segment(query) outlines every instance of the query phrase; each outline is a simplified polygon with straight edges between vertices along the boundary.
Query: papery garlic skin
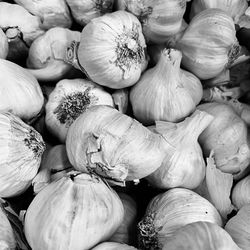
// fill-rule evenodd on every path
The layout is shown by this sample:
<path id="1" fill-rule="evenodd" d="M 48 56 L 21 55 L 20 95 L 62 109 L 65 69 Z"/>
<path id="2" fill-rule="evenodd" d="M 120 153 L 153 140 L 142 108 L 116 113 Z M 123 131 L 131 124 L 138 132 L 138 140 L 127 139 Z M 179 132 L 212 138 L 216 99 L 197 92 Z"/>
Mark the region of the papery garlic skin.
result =
<path id="1" fill-rule="evenodd" d="M 153 124 L 157 120 L 177 122 L 182 120 L 193 112 L 200 101 L 203 93 L 201 82 L 195 75 L 184 70 L 180 69 L 182 54 L 180 51 L 173 49 L 164 49 L 161 53 L 160 59 L 155 67 L 148 70 L 143 73 L 139 81 L 131 88 L 130 95 L 130 99 L 134 115 L 138 120 L 144 124 L 149 125 Z"/>
<path id="2" fill-rule="evenodd" d="M 34 0 L 14 0 L 15 2 L 26 9 L 31 13 L 36 16 L 38 16 L 41 20 L 42 25 L 41 25 L 43 29 L 49 29 L 56 26 L 61 27 L 70 28 L 72 23 L 72 18 L 71 20 L 70 12 L 66 3 L 65 0 L 44 0 L 40 1 Z"/>
<path id="3" fill-rule="evenodd" d="M 67 3 L 71 11 L 73 17 L 76 22 L 83 26 L 84 26 L 88 23 L 94 18 L 96 18 L 105 14 L 108 13 L 112 12 L 114 0 L 66 0 Z"/>
<path id="4" fill-rule="evenodd" d="M 250 203 L 250 175 L 247 176 L 239 181 L 240 182 L 236 183 L 232 191 L 232 200 L 233 204 L 238 208 L 236 209 L 240 209 L 245 205 Z"/>
<path id="5" fill-rule="evenodd" d="M 217 224 L 218 226 L 222 226 L 222 220 L 216 208 L 207 200 L 189 189 L 179 188 L 173 188 L 154 197 L 148 204 L 144 217 L 138 224 L 139 230 L 139 249 L 161 249 L 166 242 L 172 237 L 175 231 L 188 224 L 199 221 L 205 221 Z"/>
<path id="6" fill-rule="evenodd" d="M 58 82 L 55 88 L 51 93 L 49 97 L 48 101 L 45 107 L 46 112 L 45 121 L 47 127 L 49 131 L 53 134 L 63 143 L 65 142 L 68 130 L 72 123 L 83 113 L 90 107 L 94 105 L 105 105 L 114 106 L 113 100 L 111 95 L 100 86 L 88 80 L 82 79 L 73 79 L 71 80 L 65 79 Z"/>
<path id="7" fill-rule="evenodd" d="M 40 168 L 39 169 L 38 173 L 32 181 L 33 189 L 35 194 L 39 193 L 40 191 L 50 183 L 59 179 L 67 175 L 67 173 L 73 170 L 73 166 L 70 163 L 67 156 L 66 150 L 66 146 L 64 144 L 60 144 L 53 147 L 46 152 L 43 156 Z M 46 149 L 47 151 L 47 146 Z"/>
<path id="8" fill-rule="evenodd" d="M 199 137 L 199 142 L 202 148 L 204 155 L 208 157 L 212 149 L 214 152 L 214 156 L 216 165 L 220 170 L 224 172 L 233 174 L 235 178 L 243 172 L 248 166 L 250 162 L 250 151 L 247 140 L 247 127 L 243 120 L 241 119 L 229 105 L 213 102 L 199 105 L 197 108 L 210 114 L 214 116 L 214 120 L 210 124 L 201 134 Z"/>
<path id="9" fill-rule="evenodd" d="M 17 195 L 25 191 L 31 184 L 32 180 L 37 173 L 40 165 L 42 155 L 45 149 L 45 145 L 41 136 L 41 135 L 30 126 L 26 124 L 19 118 L 10 113 L 0 113 L 0 185 L 0 197 L 9 197 Z"/>
<path id="10" fill-rule="evenodd" d="M 30 47 L 29 52 L 27 59 L 27 65 L 29 72 L 33 74 L 38 80 L 43 81 L 47 81 L 60 80 L 65 77 L 73 68 L 72 66 L 65 62 L 65 52 L 68 46 L 74 41 L 80 41 L 80 32 L 71 30 L 66 28 L 59 27 L 55 27 L 50 29 L 36 39 L 35 40 Z"/>
<path id="11" fill-rule="evenodd" d="M 18 116 L 23 120 L 28 121 L 37 116 L 41 110 L 44 103 L 44 97 L 40 86 L 37 80 L 28 72 L 20 66 L 7 60 L 0 59 L 0 72 L 3 72 L 0 75 L 0 110 L 4 111 L 8 111 Z"/>
<path id="12" fill-rule="evenodd" d="M 168 37 L 174 35 L 180 31 L 182 24 L 183 17 L 186 10 L 186 4 L 187 0 L 144 0 L 140 1 L 126 0 L 117 0 L 117 9 L 121 10 L 125 10 L 132 13 L 139 19 L 142 24 L 143 29 L 143 33 L 148 42 L 157 43 L 162 43 L 166 41 Z"/>
<path id="13" fill-rule="evenodd" d="M 101 243 L 95 247 L 90 250 L 119 250 L 117 249 L 122 250 L 134 250 L 138 249 L 136 248 L 135 247 L 120 243 L 114 242 L 105 242 Z"/>
<path id="14" fill-rule="evenodd" d="M 225 226 L 225 230 L 229 233 L 238 246 L 243 250 L 247 250 L 249 249 L 250 241 L 250 236 L 249 238 L 250 232 L 249 222 L 250 220 L 250 204 L 246 204 L 240 209 L 236 215 L 229 220 Z"/>
<path id="15" fill-rule="evenodd" d="M 142 178 L 148 175 L 157 169 L 161 165 L 166 153 L 165 148 L 167 143 L 161 135 L 153 133 L 137 121 L 109 106 L 99 105 L 91 107 L 77 118 L 73 124 L 69 128 L 66 140 L 66 147 L 68 156 L 71 163 L 75 169 L 84 172 L 93 172 L 112 182 L 123 184 L 127 180 L 133 180 Z M 171 146 L 168 144 L 169 152 L 171 152 Z"/>
<path id="16" fill-rule="evenodd" d="M 241 250 L 236 244 L 228 233 L 224 229 L 217 225 L 213 223 L 201 221 L 191 223 L 183 227 L 176 231 L 169 241 L 167 241 L 164 245 L 162 249 L 165 250 L 191 250 L 189 249 L 196 250 L 206 249 L 209 250 Z"/>
<path id="17" fill-rule="evenodd" d="M 8 46 L 8 42 L 7 38 L 2 29 L 0 29 L 0 57 L 1 59 L 5 59 L 7 57 L 9 48 Z"/>
<path id="18" fill-rule="evenodd" d="M 124 211 L 121 201 L 116 193 L 99 178 L 96 176 L 73 171 L 69 172 L 67 176 L 51 183 L 40 192 L 38 193 L 29 206 L 25 215 L 24 228 L 25 235 L 29 244 L 33 250 L 47 250 L 72 249 L 76 250 L 89 249 L 93 247 L 100 242 L 107 240 L 113 234 L 120 224 L 122 220 Z"/>
<path id="19" fill-rule="evenodd" d="M 8 28 L 17 27 L 17 28 L 22 34 L 22 38 L 25 43 L 29 47 L 35 38 L 44 33 L 44 31 L 41 27 L 41 22 L 40 18 L 29 13 L 26 9 L 21 6 L 17 4 L 12 4 L 4 2 L 0 2 L 0 28 L 8 30 Z"/>
<path id="20" fill-rule="evenodd" d="M 167 141 L 175 148 L 175 152 L 170 155 L 168 153 L 162 164 L 158 169 L 148 176 L 146 178 L 152 186 L 164 189 L 167 189 L 177 187 L 182 187 L 192 189 L 196 188 L 201 183 L 205 176 L 205 162 L 203 158 L 203 154 L 200 146 L 198 142 L 198 137 L 206 127 L 210 124 L 213 119 L 213 117 L 205 112 L 195 111 L 191 117 L 186 118 L 183 122 L 175 124 L 176 123 L 156 122 L 156 128 L 150 128 L 158 133 L 162 133 Z"/>
<path id="21" fill-rule="evenodd" d="M 94 19 L 83 28 L 81 35 L 81 40 L 77 51 L 77 55 L 80 66 L 91 80 L 101 85 L 116 89 L 124 88 L 135 84 L 140 77 L 141 73 L 147 66 L 147 59 L 145 54 L 146 44 L 143 36 L 140 22 L 135 16 L 125 11 L 117 11 Z"/>
<path id="22" fill-rule="evenodd" d="M 17 246 L 17 245 L 14 233 L 11 225 L 0 203 L 0 249 L 3 250 L 15 250 Z"/>
<path id="23" fill-rule="evenodd" d="M 176 47 L 183 52 L 182 64 L 185 68 L 202 80 L 209 79 L 215 77 L 232 64 L 239 54 L 240 48 L 236 36 L 235 26 L 232 18 L 225 12 L 223 10 L 211 8 L 212 9 L 207 9 L 201 12 L 194 17 L 184 32 L 183 36 L 176 42 Z"/>
<path id="24" fill-rule="evenodd" d="M 248 7 L 248 5 L 247 0 L 218 0 L 220 1 L 214 0 L 193 0 L 191 7 L 190 14 L 189 16 L 191 20 L 195 15 L 204 10 L 210 8 L 216 8 L 221 9 L 230 15 L 233 19 L 235 23 L 239 23 L 238 22 L 240 18 L 245 12 Z"/>

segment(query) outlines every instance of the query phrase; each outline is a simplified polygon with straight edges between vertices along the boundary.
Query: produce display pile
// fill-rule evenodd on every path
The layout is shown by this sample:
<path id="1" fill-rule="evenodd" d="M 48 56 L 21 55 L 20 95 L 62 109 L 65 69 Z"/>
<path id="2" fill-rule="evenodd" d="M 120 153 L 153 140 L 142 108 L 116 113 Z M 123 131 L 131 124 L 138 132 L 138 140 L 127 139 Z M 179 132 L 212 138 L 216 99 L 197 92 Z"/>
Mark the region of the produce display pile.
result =
<path id="1" fill-rule="evenodd" d="M 133 250 L 250 250 L 250 13 L 249 0 L 24 0 L 0 1 L 0 250 Z"/>

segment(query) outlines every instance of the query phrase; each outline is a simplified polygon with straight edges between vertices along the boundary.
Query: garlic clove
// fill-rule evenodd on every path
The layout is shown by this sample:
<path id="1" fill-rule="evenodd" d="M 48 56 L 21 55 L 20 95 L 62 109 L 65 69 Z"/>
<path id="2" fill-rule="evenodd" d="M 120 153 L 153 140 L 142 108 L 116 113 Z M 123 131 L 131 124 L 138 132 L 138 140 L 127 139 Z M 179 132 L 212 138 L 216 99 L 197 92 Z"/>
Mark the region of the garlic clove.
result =
<path id="1" fill-rule="evenodd" d="M 65 79 L 58 82 L 55 88 L 51 93 L 49 97 L 48 101 L 45 107 L 46 111 L 45 122 L 47 127 L 49 131 L 53 134 L 63 143 L 65 142 L 68 130 L 71 125 L 78 117 L 92 106 L 95 105 L 105 105 L 114 106 L 113 100 L 111 95 L 100 86 L 88 80 L 82 79 Z"/>
<path id="2" fill-rule="evenodd" d="M 247 176 L 239 181 L 240 182 L 237 182 L 232 191 L 232 200 L 233 204 L 238 208 L 236 209 L 240 209 L 245 205 L 249 203 L 250 203 L 250 175 Z"/>
<path id="3" fill-rule="evenodd" d="M 42 23 L 41 27 L 44 29 L 48 29 L 58 26 L 56 27 L 61 27 L 70 28 L 72 23 L 72 21 L 69 9 L 65 1 L 63 0 L 52 0 L 54 1 L 46 0 L 41 1 L 31 0 L 15 0 L 15 2 L 26 9 L 31 13 L 36 16 L 40 18 Z"/>
<path id="4" fill-rule="evenodd" d="M 229 220 L 225 226 L 225 230 L 229 233 L 238 246 L 243 250 L 247 250 L 249 249 L 250 241 L 250 236 L 249 238 L 250 232 L 249 222 L 250 220 L 250 204 L 246 204 L 248 205 L 243 206 L 236 215 Z"/>
<path id="5" fill-rule="evenodd" d="M 84 26 L 88 23 L 94 18 L 96 18 L 105 14 L 108 13 L 112 12 L 114 0 L 65 0 L 68 5 L 71 11 L 73 17 L 76 22 L 83 26 Z"/>

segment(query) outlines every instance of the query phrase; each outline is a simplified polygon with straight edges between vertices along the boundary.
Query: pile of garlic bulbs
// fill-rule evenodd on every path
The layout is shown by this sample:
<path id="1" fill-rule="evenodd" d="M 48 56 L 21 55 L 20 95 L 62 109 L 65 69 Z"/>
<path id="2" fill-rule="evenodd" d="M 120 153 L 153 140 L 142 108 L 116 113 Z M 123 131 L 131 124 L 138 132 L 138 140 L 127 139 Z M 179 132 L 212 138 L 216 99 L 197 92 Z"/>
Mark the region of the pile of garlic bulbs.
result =
<path id="1" fill-rule="evenodd" d="M 0 0 L 0 250 L 181 250 L 250 250 L 250 245 L 250 13 L 250 0 L 46 0 Z"/>

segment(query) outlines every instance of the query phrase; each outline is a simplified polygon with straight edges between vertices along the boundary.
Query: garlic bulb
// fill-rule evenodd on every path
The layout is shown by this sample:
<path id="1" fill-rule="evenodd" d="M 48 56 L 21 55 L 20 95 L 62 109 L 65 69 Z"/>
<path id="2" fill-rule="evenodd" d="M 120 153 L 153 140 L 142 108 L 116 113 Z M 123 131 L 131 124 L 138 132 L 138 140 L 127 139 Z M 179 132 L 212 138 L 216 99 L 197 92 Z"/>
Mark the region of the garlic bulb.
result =
<path id="1" fill-rule="evenodd" d="M 213 117 L 205 112 L 195 111 L 191 117 L 185 119 L 183 122 L 179 123 L 156 122 L 156 126 L 154 130 L 158 133 L 163 134 L 167 142 L 175 148 L 174 154 L 168 154 L 160 167 L 146 178 L 152 186 L 166 189 L 176 187 L 183 187 L 191 189 L 196 188 L 201 183 L 205 176 L 205 164 L 201 148 L 197 140 L 202 131 L 210 124 L 213 119 Z"/>
<path id="2" fill-rule="evenodd" d="M 14 232 L 10 223 L 5 213 L 1 203 L 0 204 L 0 249 L 3 250 L 15 250 L 17 245 L 15 237 Z"/>
<path id="3" fill-rule="evenodd" d="M 186 3 L 188 0 L 152 0 L 144 0 L 140 1 L 126 0 L 117 0 L 117 8 L 120 10 L 125 10 L 132 13 L 139 19 L 142 24 L 143 29 L 143 33 L 148 41 L 155 43 L 162 43 L 166 41 L 168 37 L 178 33 L 181 28 L 182 24 L 183 17 L 186 10 Z"/>
<path id="4" fill-rule="evenodd" d="M 171 152 L 171 146 L 165 141 L 161 135 L 155 134 L 139 123 L 139 122 L 109 106 L 98 105 L 91 107 L 78 117 L 73 124 L 69 128 L 66 140 L 66 147 L 69 160 L 76 170 L 84 172 L 93 172 L 101 176 L 111 182 L 118 184 L 124 184 L 125 181 L 139 179 L 144 177 L 150 174 L 160 166 L 166 154 L 166 147 Z"/>
<path id="5" fill-rule="evenodd" d="M 95 247 L 90 250 L 118 250 L 116 249 L 123 250 L 134 250 L 138 249 L 132 246 L 126 245 L 128 244 L 123 244 L 115 242 L 105 242 L 101 243 Z"/>
<path id="6" fill-rule="evenodd" d="M 114 242 L 129 244 L 133 245 L 136 241 L 136 235 L 137 215 L 137 205 L 134 199 L 130 196 L 124 193 L 118 193 L 119 196 L 123 204 L 124 208 L 124 215 L 123 220 L 116 232 L 109 238 L 109 241 Z"/>
<path id="7" fill-rule="evenodd" d="M 114 106 L 112 96 L 107 92 L 100 86 L 88 80 L 82 79 L 73 79 L 71 80 L 65 79 L 58 82 L 55 88 L 49 96 L 49 99 L 45 107 L 46 111 L 46 115 L 45 119 L 46 125 L 49 131 L 53 134 L 63 143 L 65 142 L 68 130 L 72 123 L 76 120 L 78 116 L 86 111 L 90 107 L 94 105 L 105 105 Z"/>
<path id="8" fill-rule="evenodd" d="M 34 0 L 14 0 L 15 2 L 26 9 L 31 13 L 34 15 L 39 17 L 42 23 L 41 27 L 44 29 L 49 29 L 53 27 L 61 27 L 70 28 L 72 23 L 70 12 L 68 7 L 64 0 L 44 0 L 40 1 Z"/>
<path id="9" fill-rule="evenodd" d="M 21 120 L 17 117 L 10 113 L 0 113 L 0 184 L 0 197 L 9 197 L 17 195 L 21 193 L 27 189 L 30 185 L 32 180 L 37 173 L 40 165 L 42 155 L 45 148 L 45 145 L 41 136 L 41 135 L 30 126 L 26 124 Z"/>
<path id="10" fill-rule="evenodd" d="M 148 205 L 143 219 L 138 223 L 139 231 L 139 249 L 162 249 L 163 245 L 172 237 L 175 231 L 188 224 L 199 221 L 205 221 L 217 224 L 218 226 L 222 226 L 222 221 L 220 215 L 212 204 L 204 198 L 189 189 L 179 188 L 173 188 L 154 197 Z"/>
<path id="11" fill-rule="evenodd" d="M 229 220 L 225 226 L 225 230 L 229 233 L 238 246 L 243 250 L 248 250 L 250 245 L 250 236 L 249 238 L 250 232 L 249 222 L 250 220 L 250 204 L 246 204 L 248 205 L 243 206 L 236 215 Z"/>
<path id="12" fill-rule="evenodd" d="M 41 110 L 44 103 L 44 97 L 40 86 L 37 80 L 28 72 L 20 66 L 7 60 L 0 59 L 0 72 L 3 72 L 0 75 L 0 110 L 5 111 L 9 111 L 14 114 L 18 116 L 22 119 L 28 121 L 32 119 L 38 115 Z"/>
<path id="13" fill-rule="evenodd" d="M 224 229 L 217 225 L 213 223 L 201 221 L 191 223 L 183 227 L 176 231 L 169 241 L 168 240 L 161 250 L 191 250 L 189 249 L 196 250 L 206 249 L 209 250 L 241 250 L 236 244 L 228 233 Z"/>
<path id="14" fill-rule="evenodd" d="M 8 40 L 5 34 L 1 28 L 0 29 L 0 57 L 1 59 L 5 59 L 7 57 L 9 48 L 8 45 Z"/>
<path id="15" fill-rule="evenodd" d="M 218 0 L 220 1 L 214 0 L 193 0 L 191 7 L 189 18 L 191 19 L 196 15 L 202 11 L 206 9 L 212 8 L 216 8 L 220 9 L 224 11 L 230 16 L 231 16 L 235 23 L 239 23 L 238 22 L 240 18 L 245 12 L 245 11 L 248 7 L 248 5 L 247 0 Z"/>
<path id="16" fill-rule="evenodd" d="M 199 105 L 198 109 L 206 112 L 214 116 L 214 120 L 210 124 L 201 134 L 199 137 L 199 141 L 203 150 L 204 155 L 208 157 L 212 149 L 214 151 L 214 155 L 216 166 L 223 172 L 229 173 L 233 174 L 235 178 L 243 172 L 250 162 L 250 152 L 249 147 L 247 141 L 247 127 L 243 120 L 241 119 L 229 105 L 213 102 Z"/>
<path id="17" fill-rule="evenodd" d="M 68 49 L 67 56 L 67 61 L 86 73 L 88 77 L 98 84 L 117 89 L 128 87 L 136 83 L 140 77 L 141 73 L 147 66 L 147 59 L 145 53 L 146 45 L 139 20 L 133 15 L 125 11 L 116 11 L 94 19 L 83 28 L 81 35 L 81 39 L 79 44 L 75 43 Z"/>
<path id="18" fill-rule="evenodd" d="M 203 182 L 195 191 L 203 197 L 205 198 L 213 204 L 225 221 L 227 219 L 229 214 L 233 211 L 234 207 L 231 202 L 230 195 L 231 195 L 231 191 L 233 184 L 233 178 L 232 174 L 222 172 L 221 170 L 217 168 L 214 160 L 213 153 L 207 158 L 207 162 L 205 178 Z"/>
<path id="19" fill-rule="evenodd" d="M 69 172 L 74 169 L 73 168 L 68 159 L 66 151 L 66 147 L 64 144 L 60 144 L 53 147 L 49 150 L 48 151 L 46 155 L 43 155 L 43 160 L 42 158 L 41 166 L 38 173 L 32 181 L 33 188 L 35 195 L 39 192 L 50 183 L 57 180 L 61 178 L 67 174 L 67 172 Z"/>
<path id="20" fill-rule="evenodd" d="M 202 86 L 200 80 L 193 74 L 179 68 L 180 66 L 182 55 L 180 51 L 172 49 L 164 49 L 156 66 L 144 72 L 144 73 L 140 79 L 132 88 L 130 94 L 130 99 L 132 106 L 134 115 L 141 123 L 148 125 L 152 124 L 157 120 L 161 120 L 175 122 L 182 120 L 193 112 L 196 106 L 200 101 L 202 97 Z"/>
<path id="21" fill-rule="evenodd" d="M 67 29 L 67 28 L 56 27 L 50 29 L 36 39 L 35 40 L 30 47 L 28 56 L 27 61 L 28 71 L 34 75 L 38 80 L 43 81 L 56 81 L 66 77 L 68 73 L 74 69 L 72 66 L 65 62 L 65 51 L 72 41 L 80 41 L 80 32 Z"/>
<path id="22" fill-rule="evenodd" d="M 51 183 L 35 196 L 28 208 L 25 216 L 24 227 L 24 231 L 28 242 L 33 250 L 56 250 L 63 249 L 67 250 L 72 249 L 76 250 L 89 249 L 93 247 L 100 242 L 108 239 L 117 229 L 122 221 L 124 213 L 123 205 L 118 195 L 97 176 L 73 171 L 60 179 Z"/>
<path id="23" fill-rule="evenodd" d="M 23 53 L 23 51 L 20 51 L 20 47 L 22 50 L 26 49 L 27 51 L 34 39 L 45 32 L 41 27 L 41 21 L 38 17 L 31 14 L 24 8 L 21 6 L 16 4 L 12 4 L 4 2 L 0 2 L 0 28 L 3 29 L 8 39 L 9 44 L 13 46 L 9 46 L 9 53 L 13 58 L 18 59 L 18 55 L 20 52 L 20 57 Z"/>
<path id="24" fill-rule="evenodd" d="M 196 75 L 198 77 L 203 80 L 209 79 L 214 77 L 221 73 L 226 68 L 230 66 L 238 56 L 240 49 L 236 36 L 235 26 L 232 18 L 222 10 L 211 8 L 212 9 L 207 9 L 201 12 L 194 17 L 184 32 L 183 36 L 176 42 L 176 47 L 183 52 L 182 64 L 185 68 Z"/>
<path id="25" fill-rule="evenodd" d="M 250 175 L 247 176 L 239 181 L 234 187 L 232 191 L 232 201 L 235 206 L 239 209 L 240 209 L 245 205 L 250 203 Z"/>
<path id="26" fill-rule="evenodd" d="M 68 5 L 71 11 L 73 17 L 76 22 L 83 26 L 84 26 L 88 23 L 94 18 L 96 18 L 105 14 L 108 13 L 112 12 L 114 0 L 65 0 Z"/>

